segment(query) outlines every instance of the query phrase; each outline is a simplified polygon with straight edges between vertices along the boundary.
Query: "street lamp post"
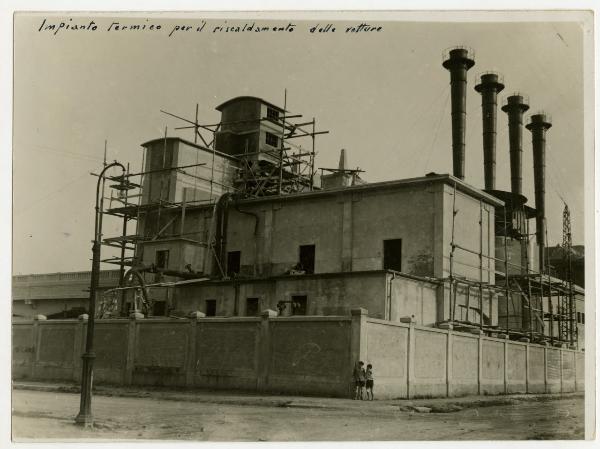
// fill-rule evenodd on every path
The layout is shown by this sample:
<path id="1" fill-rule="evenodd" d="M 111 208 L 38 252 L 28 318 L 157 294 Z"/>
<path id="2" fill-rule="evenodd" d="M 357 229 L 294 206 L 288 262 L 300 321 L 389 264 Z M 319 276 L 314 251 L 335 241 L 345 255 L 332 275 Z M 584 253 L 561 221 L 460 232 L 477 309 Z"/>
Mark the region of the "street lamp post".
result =
<path id="1" fill-rule="evenodd" d="M 93 426 L 93 416 L 91 411 L 93 368 L 93 364 L 95 357 L 93 350 L 95 311 L 96 305 L 95 297 L 99 282 L 100 262 L 102 231 L 102 211 L 100 207 L 101 202 L 99 199 L 101 182 L 104 178 L 105 172 L 109 169 L 116 166 L 120 167 L 123 172 L 122 182 L 124 182 L 125 169 L 123 165 L 115 161 L 105 166 L 98 178 L 96 190 L 95 217 L 95 227 L 94 240 L 92 250 L 93 253 L 88 318 L 86 340 L 86 350 L 82 357 L 83 362 L 82 367 L 82 373 L 80 405 L 80 410 L 75 420 L 79 424 L 86 426 Z"/>

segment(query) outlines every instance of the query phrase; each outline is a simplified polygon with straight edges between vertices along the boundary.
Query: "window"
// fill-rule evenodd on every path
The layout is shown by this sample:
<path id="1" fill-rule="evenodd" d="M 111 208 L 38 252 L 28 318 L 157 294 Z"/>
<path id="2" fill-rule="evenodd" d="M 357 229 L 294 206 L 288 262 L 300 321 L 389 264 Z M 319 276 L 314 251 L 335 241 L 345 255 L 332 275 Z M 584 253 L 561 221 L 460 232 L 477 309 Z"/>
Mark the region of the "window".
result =
<path id="1" fill-rule="evenodd" d="M 291 308 L 291 315 L 306 315 L 307 311 L 307 295 L 298 295 L 296 296 L 292 296 L 291 301 L 292 299 Z"/>
<path id="2" fill-rule="evenodd" d="M 157 268 L 165 269 L 168 268 L 169 260 L 169 250 L 158 250 L 155 254 L 155 264 Z"/>
<path id="3" fill-rule="evenodd" d="M 209 299 L 205 300 L 205 316 L 209 317 L 210 316 L 216 316 L 216 300 L 214 299 Z"/>
<path id="4" fill-rule="evenodd" d="M 247 298 L 246 301 L 246 311 L 245 315 L 248 316 L 258 316 L 259 312 L 259 299 L 257 298 Z"/>
<path id="5" fill-rule="evenodd" d="M 153 316 L 165 316 L 166 312 L 166 302 L 164 301 L 158 301 L 153 303 Z"/>
<path id="6" fill-rule="evenodd" d="M 390 240 L 384 240 L 384 252 L 383 269 L 387 269 L 396 271 L 401 272 L 402 239 L 392 239 Z"/>
<path id="7" fill-rule="evenodd" d="M 308 274 L 314 273 L 315 265 L 315 245 L 301 245 L 299 248 L 299 261 L 301 266 L 300 268 Z"/>
<path id="8" fill-rule="evenodd" d="M 585 324 L 585 313 L 581 312 L 581 324 Z"/>
<path id="9" fill-rule="evenodd" d="M 577 323 L 581 323 L 582 321 L 581 314 L 580 312 L 576 312 L 577 319 Z"/>
<path id="10" fill-rule="evenodd" d="M 232 277 L 235 275 L 240 273 L 240 269 L 241 251 L 232 251 L 227 253 L 227 276 Z"/>
<path id="11" fill-rule="evenodd" d="M 267 107 L 267 118 L 278 120 L 279 118 L 279 111 L 275 109 Z"/>
<path id="12" fill-rule="evenodd" d="M 278 136 L 268 132 L 266 132 L 266 144 L 276 148 L 279 147 L 279 140 Z"/>

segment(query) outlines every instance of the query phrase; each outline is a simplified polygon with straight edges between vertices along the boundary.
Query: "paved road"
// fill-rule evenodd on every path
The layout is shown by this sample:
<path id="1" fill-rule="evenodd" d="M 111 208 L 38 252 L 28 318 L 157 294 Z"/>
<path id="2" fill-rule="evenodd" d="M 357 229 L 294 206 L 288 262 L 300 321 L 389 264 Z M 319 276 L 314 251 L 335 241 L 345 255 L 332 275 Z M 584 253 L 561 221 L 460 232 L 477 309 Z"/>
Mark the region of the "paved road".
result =
<path id="1" fill-rule="evenodd" d="M 79 407 L 79 394 L 43 391 L 13 390 L 13 439 L 20 441 L 26 440 L 109 439 L 115 440 L 134 439 L 189 440 L 202 441 L 313 441 L 336 440 L 411 440 L 582 439 L 584 434 L 584 408 L 582 395 L 560 399 L 540 397 L 536 399 L 503 398 L 480 400 L 466 399 L 461 402 L 463 409 L 447 413 L 418 413 L 410 410 L 405 400 L 365 402 L 337 399 L 316 398 L 308 399 L 303 398 L 260 401 L 261 397 L 227 396 L 221 402 L 215 394 L 206 400 L 201 396 L 181 398 L 187 393 L 151 393 L 151 397 L 118 397 L 94 396 L 93 408 L 97 423 L 95 429 L 83 429 L 72 424 Z M 445 406 L 449 400 L 412 401 L 413 405 Z"/>

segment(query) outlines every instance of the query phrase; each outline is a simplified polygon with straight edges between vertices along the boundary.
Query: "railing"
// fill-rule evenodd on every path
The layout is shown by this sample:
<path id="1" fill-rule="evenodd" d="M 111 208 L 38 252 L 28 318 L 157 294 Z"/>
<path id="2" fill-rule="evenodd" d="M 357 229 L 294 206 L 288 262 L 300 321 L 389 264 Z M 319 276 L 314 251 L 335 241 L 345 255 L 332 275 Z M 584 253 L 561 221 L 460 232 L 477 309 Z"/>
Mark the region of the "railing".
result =
<path id="1" fill-rule="evenodd" d="M 64 272 L 41 274 L 37 274 L 17 275 L 13 276 L 13 284 L 17 285 L 22 284 L 37 284 L 46 282 L 69 281 L 86 281 L 91 279 L 91 271 L 79 271 L 77 272 Z M 105 270 L 100 272 L 100 279 L 103 280 L 119 280 L 119 270 Z"/>

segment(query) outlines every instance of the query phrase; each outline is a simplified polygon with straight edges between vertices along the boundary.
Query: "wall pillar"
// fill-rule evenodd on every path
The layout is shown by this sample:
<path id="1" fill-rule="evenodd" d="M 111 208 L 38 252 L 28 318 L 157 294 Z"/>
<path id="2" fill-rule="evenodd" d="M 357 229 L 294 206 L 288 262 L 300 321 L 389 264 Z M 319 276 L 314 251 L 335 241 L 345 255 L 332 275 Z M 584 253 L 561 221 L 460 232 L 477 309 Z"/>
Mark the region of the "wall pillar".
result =
<path id="1" fill-rule="evenodd" d="M 407 398 L 410 398 L 414 396 L 414 392 L 412 386 L 414 382 L 415 376 L 415 359 L 416 347 L 415 328 L 415 324 L 414 320 L 411 320 L 408 331 L 407 346 Z"/>
<path id="2" fill-rule="evenodd" d="M 562 393 L 564 392 L 563 381 L 563 348 L 559 349 L 559 368 L 560 376 L 560 392 Z"/>
<path id="3" fill-rule="evenodd" d="M 483 340 L 482 342 L 481 334 L 479 334 L 478 337 L 478 391 L 478 395 L 482 394 L 483 372 Z"/>
<path id="4" fill-rule="evenodd" d="M 136 314 L 132 314 L 129 320 L 128 327 L 128 336 L 127 353 L 125 369 L 124 375 L 124 379 L 123 383 L 126 385 L 131 385 L 133 381 L 133 373 L 135 361 L 135 349 L 137 337 L 137 321 Z"/>
<path id="5" fill-rule="evenodd" d="M 504 390 L 504 394 L 508 394 L 508 368 L 507 370 L 508 364 L 508 341 L 506 338 L 503 343 L 503 354 L 504 364 L 503 362 L 504 367 L 503 378 Z"/>
<path id="6" fill-rule="evenodd" d="M 272 269 L 271 257 L 272 247 L 272 235 L 274 211 L 272 207 L 264 211 L 263 236 L 262 245 L 259 245 L 258 258 L 258 269 L 260 275 L 267 276 L 271 275 Z"/>
<path id="7" fill-rule="evenodd" d="M 85 348 L 86 332 L 88 317 L 87 313 L 80 316 L 76 325 L 74 346 L 73 361 L 73 380 L 77 382 L 81 381 L 82 367 L 82 358 L 81 358 Z"/>
<path id="8" fill-rule="evenodd" d="M 446 360 L 446 396 L 451 397 L 453 392 L 452 391 L 452 383 L 453 361 L 453 346 L 454 334 L 451 326 L 448 330 L 447 337 Z"/>
<path id="9" fill-rule="evenodd" d="M 271 345 L 270 320 L 278 315 L 276 311 L 268 309 L 261 312 L 261 320 L 259 334 L 259 349 L 256 364 L 257 379 L 256 388 L 259 391 L 264 391 L 268 390 L 269 380 L 269 370 L 271 358 Z"/>
<path id="10" fill-rule="evenodd" d="M 36 317 L 33 322 L 32 331 L 32 342 L 33 348 L 31 360 L 30 370 L 30 374 L 29 379 L 35 379 L 36 372 L 35 368 L 39 359 L 40 341 L 39 321 Z"/>
<path id="11" fill-rule="evenodd" d="M 577 383 L 578 385 L 577 378 L 577 359 L 578 361 L 577 355 L 577 351 L 573 351 L 573 370 L 574 388 L 574 392 L 577 392 L 578 390 Z"/>
<path id="12" fill-rule="evenodd" d="M 352 243 L 353 237 L 352 208 L 352 198 L 346 195 L 342 201 L 342 223 L 341 236 L 342 240 L 341 245 L 341 272 L 347 272 L 352 271 Z"/>
<path id="13" fill-rule="evenodd" d="M 525 378 L 526 384 L 526 393 L 529 393 L 529 381 L 530 383 L 529 374 L 529 365 L 530 353 L 529 355 L 530 349 L 530 345 L 528 344 L 526 345 L 525 362 L 525 374 L 526 380 Z"/>
<path id="14" fill-rule="evenodd" d="M 544 347 L 544 386 L 545 384 L 544 391 L 546 393 L 548 393 L 548 364 L 547 347 Z"/>
<path id="15" fill-rule="evenodd" d="M 368 310 L 361 308 L 351 309 L 351 323 L 350 348 L 349 373 L 352 374 L 355 366 L 359 360 L 364 362 L 367 358 L 367 325 L 366 321 L 368 317 Z M 348 393 L 351 398 L 354 390 L 354 379 L 349 384 Z"/>
<path id="16" fill-rule="evenodd" d="M 197 359 L 196 360 L 197 321 L 205 316 L 205 314 L 201 312 L 193 312 L 190 315 L 190 323 L 188 337 L 188 351 L 185 363 L 185 386 L 192 386 L 194 383 L 194 375 L 195 375 Z"/>

